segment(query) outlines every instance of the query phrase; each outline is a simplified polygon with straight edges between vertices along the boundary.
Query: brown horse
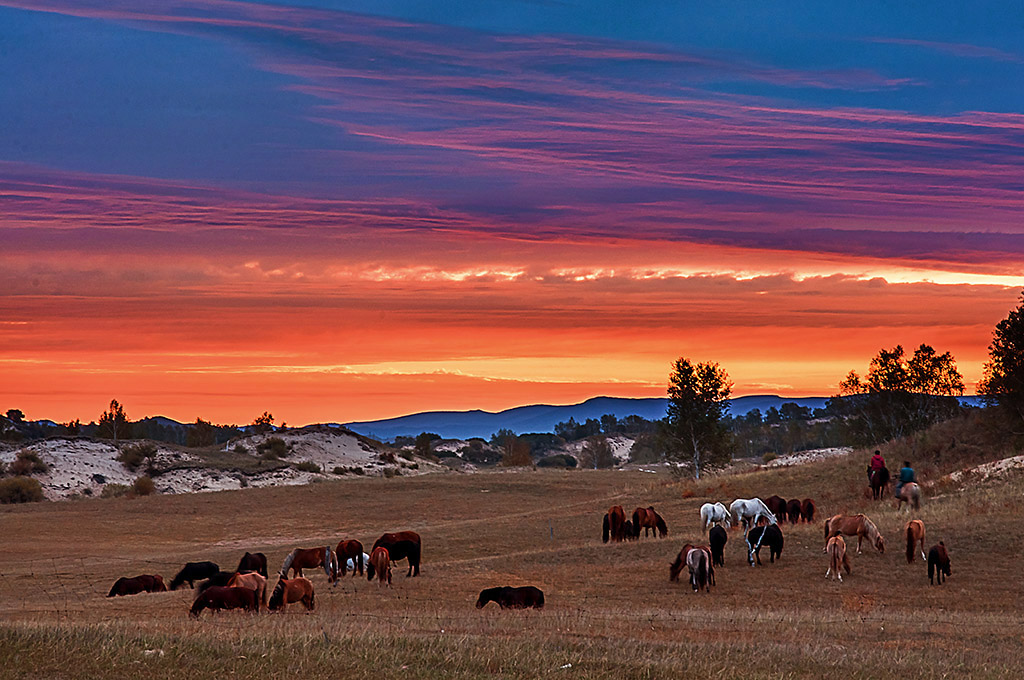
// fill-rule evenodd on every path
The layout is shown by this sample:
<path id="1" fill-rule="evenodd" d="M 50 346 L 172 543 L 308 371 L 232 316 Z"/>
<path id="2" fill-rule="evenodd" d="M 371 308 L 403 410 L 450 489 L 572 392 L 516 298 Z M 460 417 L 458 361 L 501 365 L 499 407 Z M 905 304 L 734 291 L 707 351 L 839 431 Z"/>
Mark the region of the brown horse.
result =
<path id="1" fill-rule="evenodd" d="M 374 544 L 372 548 L 383 547 L 387 549 L 391 560 L 396 561 L 407 558 L 409 565 L 407 576 L 419 576 L 419 570 L 421 558 L 421 540 L 418 533 L 411 531 L 403 531 L 383 534 Z"/>
<path id="2" fill-rule="evenodd" d="M 603 519 L 603 527 L 602 540 L 605 544 L 610 540 L 614 542 L 620 542 L 626 537 L 624 529 L 626 518 L 624 510 L 620 504 L 610 507 Z"/>
<path id="3" fill-rule="evenodd" d="M 378 579 L 378 586 L 381 587 L 385 585 L 391 587 L 391 582 L 392 572 L 390 564 L 390 557 L 388 549 L 379 545 L 373 549 L 369 556 L 369 563 L 367 567 L 367 576 L 369 581 L 372 581 L 376 572 Z"/>
<path id="4" fill-rule="evenodd" d="M 279 574 L 279 579 L 269 599 L 268 607 L 271 611 L 282 610 L 290 603 L 301 602 L 309 612 L 315 608 L 315 595 L 312 582 L 305 578 L 301 577 L 286 579 L 283 574 Z"/>
<path id="5" fill-rule="evenodd" d="M 643 528 L 645 537 L 655 533 L 661 538 L 667 537 L 668 533 L 667 525 L 661 516 L 654 509 L 652 505 L 646 508 L 637 507 L 634 511 L 632 517 L 632 529 L 634 537 L 639 538 L 641 528 Z"/>
<path id="6" fill-rule="evenodd" d="M 890 471 L 885 467 L 869 471 L 869 485 L 874 500 L 879 500 L 886 495 L 886 490 L 890 482 Z"/>
<path id="7" fill-rule="evenodd" d="M 161 576 L 144 574 L 131 578 L 123 577 L 118 579 L 113 585 L 107 596 L 112 597 L 138 594 L 144 592 L 166 592 L 167 588 Z"/>
<path id="8" fill-rule="evenodd" d="M 258 601 L 256 593 L 251 589 L 243 587 L 231 587 L 213 586 L 204 590 L 196 599 L 190 611 L 190 617 L 198 618 L 200 613 L 205 609 L 216 611 L 228 609 L 241 609 L 252 612 L 258 612 Z"/>
<path id="9" fill-rule="evenodd" d="M 919 543 L 922 560 L 926 559 L 924 551 L 925 530 L 924 523 L 920 520 L 912 520 L 905 525 L 905 531 L 907 543 L 906 552 L 906 557 L 908 564 L 913 562 L 915 558 L 915 544 Z"/>
<path id="10" fill-rule="evenodd" d="M 920 509 L 920 488 L 918 484 L 913 482 L 907 482 L 902 486 L 898 500 L 897 510 L 901 509 L 903 503 L 907 503 L 909 508 L 916 510 Z"/>
<path id="11" fill-rule="evenodd" d="M 263 552 L 252 553 L 246 552 L 240 560 L 236 572 L 242 573 L 251 572 L 258 573 L 266 579 L 268 575 L 267 558 Z"/>
<path id="12" fill-rule="evenodd" d="M 773 495 L 765 500 L 764 502 L 768 509 L 778 518 L 785 520 L 787 517 L 788 512 L 787 501 L 783 498 L 777 495 Z"/>
<path id="13" fill-rule="evenodd" d="M 866 515 L 860 514 L 849 516 L 838 514 L 825 521 L 825 539 L 827 543 L 828 539 L 841 534 L 858 537 L 858 545 L 857 554 L 861 553 L 862 540 L 866 537 L 879 553 L 884 553 L 885 546 L 883 538 L 872 521 Z M 826 545 L 823 552 L 828 549 Z"/>
<path id="14" fill-rule="evenodd" d="M 807 498 L 802 501 L 801 508 L 801 514 L 803 521 L 813 524 L 816 507 L 814 502 L 811 498 Z"/>
<path id="15" fill-rule="evenodd" d="M 706 552 L 708 560 L 707 577 L 709 585 L 715 585 L 715 580 L 714 565 L 711 548 L 708 546 L 699 546 L 688 543 L 682 547 L 675 560 L 670 566 L 670 582 L 678 582 L 680 573 L 687 564 L 686 562 L 688 553 L 693 549 L 697 549 Z"/>
<path id="16" fill-rule="evenodd" d="M 303 577 L 303 569 L 312 568 L 323 568 L 329 582 L 333 581 L 334 573 L 334 555 L 329 546 L 314 548 L 296 548 L 286 557 L 280 572 L 286 576 L 290 568 L 293 572 L 293 576 Z"/>
<path id="17" fill-rule="evenodd" d="M 831 574 L 835 574 L 841 584 L 842 581 L 841 568 L 845 568 L 848 575 L 852 572 L 847 555 L 845 542 L 842 536 L 834 536 L 827 541 L 826 550 L 829 556 L 830 564 L 825 576 L 828 580 Z"/>
<path id="18" fill-rule="evenodd" d="M 788 518 L 791 524 L 797 524 L 801 518 L 802 505 L 800 499 L 790 499 L 787 504 L 787 510 Z"/>
<path id="19" fill-rule="evenodd" d="M 363 545 L 357 540 L 343 540 L 338 543 L 335 552 L 337 566 L 343 577 L 347 572 L 347 563 L 348 559 L 352 559 L 353 563 L 353 577 L 358 573 L 361 577 L 364 573 L 363 552 Z M 335 580 L 337 580 L 337 574 L 335 574 Z"/>
<path id="20" fill-rule="evenodd" d="M 928 564 L 928 573 L 930 584 L 935 584 L 933 576 L 937 570 L 937 584 L 942 586 L 944 573 L 948 578 L 951 574 L 950 560 L 943 541 L 941 541 L 930 549 L 927 560 Z"/>
<path id="21" fill-rule="evenodd" d="M 488 588 L 481 591 L 476 604 L 476 608 L 482 608 L 489 602 L 496 602 L 501 609 L 544 608 L 544 596 L 541 590 L 533 586 L 512 587 L 508 586 Z"/>
<path id="22" fill-rule="evenodd" d="M 267 579 L 260 574 L 255 572 L 248 572 L 244 573 L 236 573 L 228 582 L 227 587 L 241 587 L 255 591 L 260 608 L 267 609 Z"/>

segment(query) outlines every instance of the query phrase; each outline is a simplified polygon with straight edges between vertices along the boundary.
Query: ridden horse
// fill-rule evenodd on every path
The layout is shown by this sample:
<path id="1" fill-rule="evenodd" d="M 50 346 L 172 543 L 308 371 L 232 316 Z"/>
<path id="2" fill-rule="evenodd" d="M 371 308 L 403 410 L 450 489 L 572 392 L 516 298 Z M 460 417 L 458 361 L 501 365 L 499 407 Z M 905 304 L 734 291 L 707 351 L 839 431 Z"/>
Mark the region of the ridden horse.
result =
<path id="1" fill-rule="evenodd" d="M 709 533 L 709 540 L 712 557 L 712 567 L 717 566 L 724 566 L 724 547 L 727 542 L 728 538 L 726 530 L 720 526 L 715 525 Z"/>
<path id="2" fill-rule="evenodd" d="M 409 565 L 407 576 L 418 576 L 421 558 L 421 540 L 418 533 L 411 531 L 403 531 L 392 533 L 385 533 L 373 544 L 373 548 L 382 547 L 387 548 L 391 560 L 396 561 L 407 558 Z"/>
<path id="3" fill-rule="evenodd" d="M 801 508 L 801 514 L 803 521 L 813 524 L 816 507 L 814 502 L 811 498 L 807 498 L 802 501 Z"/>
<path id="4" fill-rule="evenodd" d="M 727 508 L 720 502 L 713 503 L 706 503 L 701 506 L 700 511 L 701 520 L 704 532 L 708 531 L 712 525 L 724 523 L 727 528 L 731 526 L 731 516 Z"/>
<path id="5" fill-rule="evenodd" d="M 824 578 L 829 579 L 831 574 L 835 574 L 841 584 L 842 581 L 841 568 L 845 568 L 848 575 L 852 572 L 847 555 L 845 542 L 841 535 L 830 538 L 826 546 L 826 551 L 829 556 L 830 565 Z"/>
<path id="6" fill-rule="evenodd" d="M 688 543 L 682 547 L 675 560 L 670 566 L 670 582 L 677 582 L 679 579 L 679 575 L 686 564 L 687 554 L 693 549 L 704 551 L 708 559 L 708 580 L 711 585 L 715 585 L 715 575 L 713 562 L 711 548 L 707 546 L 698 546 Z"/>
<path id="7" fill-rule="evenodd" d="M 906 549 L 906 557 L 908 564 L 913 562 L 915 558 L 915 544 L 919 543 L 922 560 L 926 559 L 924 551 L 925 529 L 924 523 L 920 520 L 912 520 L 905 525 L 905 531 L 907 544 Z"/>
<path id="8" fill-rule="evenodd" d="M 943 573 L 947 577 L 951 575 L 950 559 L 942 540 L 939 543 L 931 548 L 928 555 L 928 574 L 930 584 L 935 584 L 932 577 L 937 573 L 937 584 L 942 586 L 943 580 Z"/>
<path id="9" fill-rule="evenodd" d="M 286 577 L 290 568 L 293 572 L 293 576 L 303 577 L 303 569 L 322 567 L 330 582 L 333 581 L 335 570 L 334 566 L 335 556 L 328 545 L 316 548 L 296 548 L 286 557 L 280 571 Z"/>
<path id="10" fill-rule="evenodd" d="M 872 492 L 872 499 L 878 500 L 884 497 L 887 488 L 890 482 L 890 473 L 886 466 L 872 471 L 869 475 L 869 485 Z"/>
<path id="11" fill-rule="evenodd" d="M 390 557 L 388 549 L 381 546 L 377 546 L 372 550 L 367 567 L 367 576 L 369 581 L 372 581 L 376 571 L 378 578 L 378 587 L 386 585 L 390 588 L 391 584 L 392 572 L 390 564 Z"/>
<path id="12" fill-rule="evenodd" d="M 197 591 L 197 595 L 203 593 L 207 588 L 215 586 L 226 587 L 231 578 L 235 575 L 236 572 L 219 571 L 212 575 L 206 580 L 199 584 Z"/>
<path id="13" fill-rule="evenodd" d="M 752 567 L 756 563 L 759 567 L 762 563 L 758 554 L 762 544 L 768 544 L 770 551 L 770 562 L 774 563 L 777 557 L 780 557 L 784 546 L 784 537 L 778 524 L 763 526 L 758 526 L 751 529 L 746 536 L 748 551 L 748 562 Z"/>
<path id="14" fill-rule="evenodd" d="M 649 532 L 654 532 L 661 538 L 665 538 L 668 534 L 667 525 L 661 516 L 654 509 L 652 505 L 646 508 L 637 507 L 634 511 L 632 517 L 632 529 L 634 537 L 639 538 L 640 534 L 640 529 L 643 528 L 645 537 L 650 536 Z"/>
<path id="15" fill-rule="evenodd" d="M 166 592 L 167 588 L 161 576 L 143 574 L 131 578 L 125 577 L 119 578 L 113 585 L 107 596 L 112 597 L 138 594 L 142 592 Z"/>
<path id="16" fill-rule="evenodd" d="M 194 581 L 206 579 L 219 571 L 219 567 L 216 563 L 209 561 L 201 562 L 188 562 L 184 566 L 174 577 L 169 585 L 169 590 L 175 591 L 187 581 L 190 588 L 194 588 Z"/>
<path id="17" fill-rule="evenodd" d="M 703 588 L 706 592 L 710 593 L 711 580 L 709 576 L 711 568 L 710 559 L 706 551 L 701 548 L 691 548 L 686 555 L 686 564 L 690 574 L 690 582 L 694 592 L 698 592 Z"/>
<path id="18" fill-rule="evenodd" d="M 312 582 L 302 576 L 287 580 L 282 572 L 269 599 L 268 607 L 271 611 L 284 610 L 287 604 L 301 602 L 309 612 L 315 608 L 315 595 Z"/>
<path id="19" fill-rule="evenodd" d="M 246 552 L 240 560 L 236 572 L 242 573 L 251 572 L 258 573 L 266 579 L 268 575 L 267 558 L 263 552 L 252 553 Z"/>
<path id="20" fill-rule="evenodd" d="M 826 544 L 830 538 L 841 534 L 858 537 L 858 545 L 857 554 L 861 554 L 862 539 L 867 538 L 879 553 L 884 553 L 885 549 L 884 540 L 874 524 L 866 515 L 860 514 L 849 516 L 838 514 L 826 520 L 824 528 Z M 823 551 L 827 548 L 827 544 Z"/>
<path id="21" fill-rule="evenodd" d="M 338 543 L 335 551 L 337 566 L 340 570 L 342 576 L 346 576 L 349 561 L 353 563 L 352 571 L 354 577 L 357 571 L 361 577 L 364 573 L 364 555 L 362 543 L 357 540 L 343 540 Z M 335 573 L 335 581 L 339 577 Z"/>
<path id="22" fill-rule="evenodd" d="M 247 588 L 254 591 L 257 596 L 257 600 L 261 608 L 267 608 L 267 579 L 257 572 L 247 572 L 245 573 L 236 573 L 228 582 L 227 587 L 240 587 Z"/>
<path id="23" fill-rule="evenodd" d="M 231 609 L 241 609 L 252 612 L 258 612 L 259 606 L 256 592 L 246 587 L 234 587 L 212 586 L 198 595 L 189 613 L 190 617 L 198 619 L 201 612 L 205 609 L 216 611 Z"/>
<path id="24" fill-rule="evenodd" d="M 791 524 L 798 524 L 801 518 L 802 504 L 799 499 L 791 499 L 787 504 L 787 510 L 788 518 Z"/>
<path id="25" fill-rule="evenodd" d="M 787 505 L 787 500 L 777 495 L 772 495 L 764 501 L 767 507 L 776 517 L 780 517 L 784 520 L 786 519 L 788 510 Z"/>
<path id="26" fill-rule="evenodd" d="M 920 509 L 920 488 L 918 484 L 914 482 L 907 482 L 902 486 L 898 500 L 897 510 L 899 511 L 904 503 L 908 503 L 908 511 L 912 508 L 916 510 Z"/>
<path id="27" fill-rule="evenodd" d="M 729 509 L 735 525 L 740 526 L 742 521 L 744 528 L 747 522 L 752 526 L 756 526 L 761 519 L 765 519 L 770 524 L 777 524 L 777 519 L 775 514 L 771 512 L 764 502 L 758 498 L 751 499 L 736 499 L 730 504 Z"/>
<path id="28" fill-rule="evenodd" d="M 603 519 L 602 542 L 606 544 L 610 540 L 614 542 L 620 542 L 626 537 L 625 526 L 626 519 L 624 510 L 621 505 L 615 505 L 608 510 Z"/>
<path id="29" fill-rule="evenodd" d="M 490 602 L 496 602 L 501 609 L 544 608 L 544 596 L 541 590 L 533 586 L 512 587 L 508 586 L 489 588 L 482 590 L 476 603 L 476 608 L 480 609 Z"/>

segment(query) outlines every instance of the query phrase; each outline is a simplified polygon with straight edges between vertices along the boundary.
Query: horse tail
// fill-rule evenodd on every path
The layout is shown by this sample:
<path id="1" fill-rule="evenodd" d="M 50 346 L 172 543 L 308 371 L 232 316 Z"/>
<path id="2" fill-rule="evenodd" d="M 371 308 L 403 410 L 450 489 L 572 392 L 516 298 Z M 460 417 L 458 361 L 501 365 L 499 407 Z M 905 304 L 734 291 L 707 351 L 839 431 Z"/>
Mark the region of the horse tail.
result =
<path id="1" fill-rule="evenodd" d="M 661 537 L 666 537 L 668 534 L 667 524 L 661 516 L 655 513 L 657 527 Z"/>
<path id="2" fill-rule="evenodd" d="M 295 557 L 296 551 L 295 549 L 286 556 L 286 557 L 282 565 L 281 572 L 286 579 L 288 571 L 291 567 Z"/>
<path id="3" fill-rule="evenodd" d="M 329 546 L 325 546 L 323 550 L 322 565 L 329 582 L 333 581 L 336 577 L 336 558 L 333 552 Z"/>
<path id="4" fill-rule="evenodd" d="M 709 591 L 707 587 L 708 582 L 707 563 L 707 557 L 702 553 L 701 557 L 698 561 L 698 583 L 699 587 L 705 587 Z"/>
<path id="5" fill-rule="evenodd" d="M 824 538 L 827 539 L 829 538 L 830 530 L 830 526 L 831 518 L 824 520 Z"/>
<path id="6" fill-rule="evenodd" d="M 602 543 L 608 543 L 610 536 L 610 519 L 608 514 L 604 515 L 603 522 Z"/>
<path id="7" fill-rule="evenodd" d="M 906 558 L 908 563 L 912 563 L 914 559 L 914 550 L 915 538 L 912 530 L 912 526 L 909 522 L 906 528 Z"/>
<path id="8" fill-rule="evenodd" d="M 364 567 L 363 554 L 361 547 L 357 552 L 357 554 L 354 559 L 353 563 L 356 568 L 358 568 L 358 571 L 361 575 L 364 571 Z M 355 572 L 355 568 L 353 571 Z"/>

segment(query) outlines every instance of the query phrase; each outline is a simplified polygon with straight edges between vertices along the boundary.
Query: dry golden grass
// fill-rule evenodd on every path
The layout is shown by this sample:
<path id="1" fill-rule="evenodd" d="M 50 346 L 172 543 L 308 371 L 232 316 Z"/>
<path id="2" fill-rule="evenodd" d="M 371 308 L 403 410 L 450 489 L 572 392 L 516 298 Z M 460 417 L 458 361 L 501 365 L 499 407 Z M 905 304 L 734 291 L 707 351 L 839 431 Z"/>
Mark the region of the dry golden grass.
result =
<path id="1" fill-rule="evenodd" d="M 908 516 L 863 497 L 863 455 L 783 469 L 740 473 L 681 483 L 666 476 L 617 471 L 518 470 L 387 479 L 373 478 L 196 495 L 82 501 L 0 508 L 0 677 L 326 677 L 435 678 L 845 677 L 1024 677 L 1024 592 L 1017 562 L 1024 533 L 1017 508 L 1024 482 L 1016 478 L 992 487 L 927 499 L 918 516 L 927 524 L 927 546 L 944 539 L 952 557 L 953 574 L 943 587 L 929 587 L 923 562 L 906 565 L 900 531 Z M 212 559 L 230 570 L 245 550 L 266 552 L 274 571 L 290 549 L 358 538 L 367 548 L 382 531 L 416 529 L 425 541 L 422 577 L 408 580 L 401 565 L 390 590 L 351 577 L 330 588 L 321 572 L 307 574 L 317 587 L 317 611 L 253 616 L 232 612 L 190 621 L 191 590 L 105 599 L 117 576 L 160 572 L 168 581 L 185 561 Z M 668 581 L 668 565 L 684 542 L 702 541 L 698 510 L 703 501 L 774 495 L 816 498 L 820 512 L 815 525 L 784 526 L 786 545 L 780 562 L 750 569 L 739 531 L 730 532 L 725 565 L 710 596 Z M 843 584 L 826 581 L 821 518 L 840 511 L 869 513 L 889 541 L 886 553 L 851 554 L 853 573 Z M 670 538 L 601 545 L 601 516 L 611 504 L 655 506 L 669 524 Z M 545 610 L 513 612 L 473 608 L 479 589 L 503 584 L 536 584 L 546 592 Z"/>

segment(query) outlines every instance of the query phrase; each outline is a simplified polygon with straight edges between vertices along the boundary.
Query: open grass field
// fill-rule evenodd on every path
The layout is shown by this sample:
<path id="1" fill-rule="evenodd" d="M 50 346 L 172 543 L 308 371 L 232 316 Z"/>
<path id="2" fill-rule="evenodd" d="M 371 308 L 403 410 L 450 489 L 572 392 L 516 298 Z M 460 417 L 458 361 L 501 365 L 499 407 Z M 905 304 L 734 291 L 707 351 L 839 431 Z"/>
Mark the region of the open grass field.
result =
<path id="1" fill-rule="evenodd" d="M 0 508 L 0 678 L 150 677 L 605 678 L 861 678 L 1024 677 L 1024 582 L 1020 576 L 1024 530 L 1020 509 L 1024 481 L 1019 478 L 927 499 L 918 515 L 927 525 L 927 547 L 942 539 L 950 549 L 954 573 L 943 587 L 929 587 L 924 563 L 906 564 L 901 530 L 908 517 L 896 514 L 891 502 L 873 503 L 862 495 L 866 454 L 790 468 L 729 474 L 689 483 L 643 472 L 532 470 L 365 479 L 207 494 L 50 503 Z M 254 616 L 232 612 L 190 621 L 191 590 L 105 599 L 116 577 L 159 572 L 168 581 L 184 562 L 210 559 L 231 570 L 245 550 L 266 552 L 273 572 L 293 546 L 312 547 L 352 537 L 369 546 L 382 532 L 403 529 L 418 531 L 425 545 L 421 578 L 406 578 L 404 565 L 396 569 L 393 589 L 350 578 L 330 588 L 322 572 L 306 572 L 317 588 L 317 610 L 308 614 L 297 605 L 280 614 Z M 816 499 L 820 518 L 812 525 L 784 526 L 786 545 L 779 563 L 749 568 L 740 532 L 733 530 L 710 596 L 668 581 L 668 565 L 685 541 L 704 542 L 697 509 L 704 501 L 773 495 Z M 889 542 L 885 553 L 851 554 L 853 573 L 843 584 L 824 580 L 822 519 L 837 511 L 868 512 Z M 668 521 L 670 538 L 606 545 L 600 542 L 601 516 L 611 504 L 654 506 Z M 504 584 L 541 586 L 548 602 L 543 611 L 475 610 L 474 603 L 480 589 Z"/>

